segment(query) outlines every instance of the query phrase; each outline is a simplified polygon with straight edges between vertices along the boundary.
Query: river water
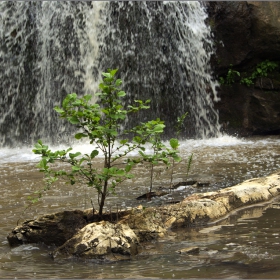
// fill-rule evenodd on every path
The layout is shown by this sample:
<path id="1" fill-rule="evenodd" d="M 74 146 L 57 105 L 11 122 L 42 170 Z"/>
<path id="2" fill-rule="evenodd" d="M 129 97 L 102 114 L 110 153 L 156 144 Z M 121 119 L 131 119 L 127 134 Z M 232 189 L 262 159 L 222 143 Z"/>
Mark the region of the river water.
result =
<path id="1" fill-rule="evenodd" d="M 68 209 L 83 209 L 91 207 L 90 198 L 95 198 L 93 191 L 81 186 L 70 187 L 64 184 L 59 184 L 47 193 L 38 204 L 24 211 L 27 205 L 27 196 L 42 186 L 42 175 L 36 168 L 38 158 L 31 153 L 31 146 L 26 148 L 0 149 L 0 191 L 1 195 L 0 210 L 1 229 L 0 234 L 0 278 L 175 278 L 279 278 L 280 244 L 279 238 L 280 230 L 280 205 L 278 201 L 257 207 L 249 208 L 236 213 L 222 222 L 219 227 L 184 229 L 172 231 L 167 238 L 145 244 L 141 253 L 129 261 L 106 264 L 69 260 L 52 260 L 48 254 L 53 248 L 40 244 L 27 244 L 14 248 L 10 248 L 6 239 L 7 234 L 20 222 L 44 214 Z M 164 196 L 147 201 L 140 201 L 135 198 L 149 190 L 149 171 L 143 166 L 138 168 L 137 177 L 117 190 L 117 196 L 108 197 L 106 210 L 122 209 L 141 204 L 145 206 L 168 203 L 172 199 L 181 199 L 192 193 L 210 191 L 234 185 L 247 179 L 264 176 L 280 169 L 280 138 L 275 136 L 240 139 L 228 136 L 205 140 L 187 140 L 182 142 L 180 152 L 184 163 L 189 155 L 193 152 L 193 163 L 188 177 L 186 177 L 184 164 L 177 165 L 174 178 L 174 183 L 193 180 L 199 182 L 198 186 L 184 185 Z M 160 178 L 156 176 L 153 185 L 154 190 L 167 190 L 171 174 L 166 174 Z M 183 255 L 175 251 L 191 246 L 198 246 L 201 252 L 196 255 Z M 75 149 L 86 150 L 87 146 L 82 144 Z"/>

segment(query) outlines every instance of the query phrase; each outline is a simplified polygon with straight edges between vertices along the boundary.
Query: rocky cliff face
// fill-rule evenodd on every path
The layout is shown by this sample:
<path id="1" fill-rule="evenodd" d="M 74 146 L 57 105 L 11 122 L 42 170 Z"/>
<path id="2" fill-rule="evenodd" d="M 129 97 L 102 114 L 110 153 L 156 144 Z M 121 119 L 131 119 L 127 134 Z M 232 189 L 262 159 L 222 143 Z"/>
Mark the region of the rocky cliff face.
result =
<path id="1" fill-rule="evenodd" d="M 208 2 L 207 7 L 209 16 L 208 20 L 213 32 L 216 50 L 216 55 L 212 60 L 213 69 L 218 78 L 227 76 L 229 69 L 236 71 L 231 75 L 234 81 L 229 84 L 223 84 L 219 89 L 219 93 L 222 100 L 215 105 L 219 111 L 220 121 L 225 132 L 232 134 L 236 133 L 242 136 L 251 135 L 261 135 L 280 134 L 280 2 L 247 2 L 231 1 L 229 2 Z M 260 73 L 257 78 L 252 80 L 253 84 L 249 86 L 240 83 L 242 78 L 248 77 L 253 73 L 257 71 L 257 65 L 267 60 L 278 62 L 279 66 L 265 76 L 265 73 Z"/>

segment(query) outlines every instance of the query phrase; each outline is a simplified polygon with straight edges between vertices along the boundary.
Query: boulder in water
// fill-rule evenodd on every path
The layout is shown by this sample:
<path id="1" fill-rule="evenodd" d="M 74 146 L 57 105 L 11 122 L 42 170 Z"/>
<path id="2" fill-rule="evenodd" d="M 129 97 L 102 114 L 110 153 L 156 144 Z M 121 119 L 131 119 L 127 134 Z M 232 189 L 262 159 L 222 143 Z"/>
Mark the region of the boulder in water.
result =
<path id="1" fill-rule="evenodd" d="M 139 242 L 137 237 L 132 229 L 128 226 L 124 224 L 116 224 L 105 221 L 88 224 L 75 235 L 58 248 L 51 254 L 54 259 L 61 255 L 71 257 L 82 257 L 87 259 L 91 259 L 110 260 L 108 261 L 127 259 L 137 254 Z"/>
<path id="2" fill-rule="evenodd" d="M 29 220 L 22 223 L 22 225 L 18 226 L 9 234 L 7 238 L 11 246 L 19 245 L 25 243 L 43 243 L 47 245 L 54 245 L 59 246 L 66 242 L 70 238 L 86 225 L 87 223 L 86 217 L 84 212 L 79 210 L 73 211 L 67 211 L 59 212 L 54 214 L 46 215 L 34 220 Z"/>

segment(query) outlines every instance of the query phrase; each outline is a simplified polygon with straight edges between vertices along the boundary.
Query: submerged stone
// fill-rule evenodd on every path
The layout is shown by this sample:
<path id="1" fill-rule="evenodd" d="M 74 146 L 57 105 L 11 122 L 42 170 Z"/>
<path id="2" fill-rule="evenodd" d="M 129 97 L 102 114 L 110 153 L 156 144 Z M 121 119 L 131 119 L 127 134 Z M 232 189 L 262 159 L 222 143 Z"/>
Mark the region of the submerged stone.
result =
<path id="1" fill-rule="evenodd" d="M 184 248 L 180 250 L 176 251 L 177 253 L 182 254 L 198 254 L 200 250 L 199 247 L 187 247 L 189 248 Z"/>

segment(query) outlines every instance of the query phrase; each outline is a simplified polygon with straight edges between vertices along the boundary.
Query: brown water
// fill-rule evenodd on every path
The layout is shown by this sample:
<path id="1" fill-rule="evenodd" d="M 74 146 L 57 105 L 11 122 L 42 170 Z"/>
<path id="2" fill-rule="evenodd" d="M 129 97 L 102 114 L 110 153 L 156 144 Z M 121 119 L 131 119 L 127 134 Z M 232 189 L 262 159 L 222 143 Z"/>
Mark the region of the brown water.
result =
<path id="1" fill-rule="evenodd" d="M 66 209 L 82 209 L 91 207 L 90 198 L 94 198 L 94 192 L 81 186 L 77 186 L 71 189 L 68 185 L 60 184 L 45 195 L 38 205 L 30 208 L 23 212 L 27 205 L 26 198 L 35 190 L 42 187 L 42 176 L 36 168 L 37 159 L 32 156 L 29 149 L 22 148 L 17 150 L 0 150 L 0 193 L 1 197 L 0 208 L 1 229 L 0 234 L 0 278 L 154 278 L 280 278 L 280 267 L 278 267 L 280 256 L 279 236 L 280 230 L 280 207 L 278 202 L 265 206 L 247 209 L 234 215 L 222 222 L 224 226 L 214 231 L 204 232 L 202 228 L 184 229 L 172 232 L 168 238 L 152 243 L 144 244 L 142 253 L 130 261 L 108 264 L 97 264 L 93 262 L 88 262 L 63 260 L 53 261 L 48 254 L 52 248 L 42 245 L 34 244 L 24 245 L 14 248 L 10 248 L 6 239 L 7 234 L 16 226 L 17 221 L 35 217 L 39 215 Z M 185 158 L 192 152 L 195 156 L 188 180 L 197 180 L 203 183 L 208 183 L 207 187 L 197 188 L 190 186 L 184 186 L 164 197 L 153 199 L 149 202 L 135 200 L 136 197 L 148 191 L 149 182 L 147 169 L 141 166 L 137 171 L 138 177 L 127 183 L 120 189 L 116 196 L 108 197 L 107 209 L 118 209 L 142 204 L 146 206 L 165 203 L 171 200 L 185 197 L 191 193 L 208 191 L 230 186 L 250 178 L 265 176 L 280 168 L 279 157 L 280 157 L 279 138 L 275 137 L 242 140 L 226 138 L 203 141 L 185 141 L 181 147 L 181 155 Z M 200 254 L 191 256 L 179 254 L 175 251 L 190 246 L 200 246 Z M 163 178 L 156 178 L 154 185 L 154 190 L 168 188 L 170 175 L 166 174 Z M 185 168 L 179 164 L 176 168 L 175 181 L 186 181 Z"/>

